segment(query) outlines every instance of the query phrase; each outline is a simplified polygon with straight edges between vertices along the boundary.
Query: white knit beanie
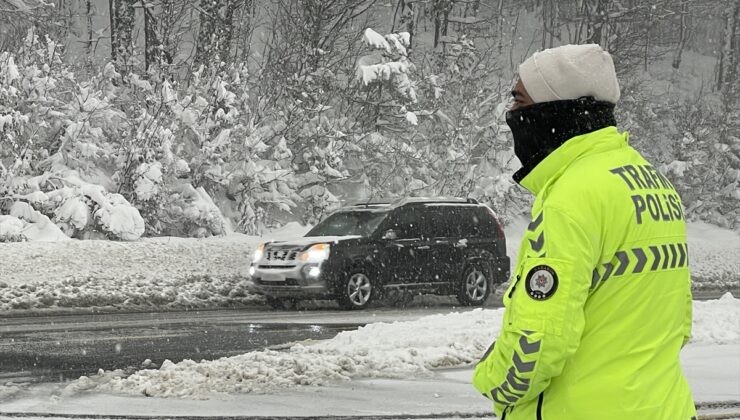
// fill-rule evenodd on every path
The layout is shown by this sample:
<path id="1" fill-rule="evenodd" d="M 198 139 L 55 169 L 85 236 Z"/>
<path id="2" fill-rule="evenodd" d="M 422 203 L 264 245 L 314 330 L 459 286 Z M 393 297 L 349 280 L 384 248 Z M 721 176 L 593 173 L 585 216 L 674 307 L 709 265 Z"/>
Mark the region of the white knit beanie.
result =
<path id="1" fill-rule="evenodd" d="M 527 91 L 535 103 L 572 99 L 576 99 L 585 96 L 592 96 L 597 100 L 615 103 L 619 100 L 620 90 L 611 56 L 597 44 L 587 44 L 585 45 L 567 45 L 536 52 L 519 66 L 519 76 Z"/>

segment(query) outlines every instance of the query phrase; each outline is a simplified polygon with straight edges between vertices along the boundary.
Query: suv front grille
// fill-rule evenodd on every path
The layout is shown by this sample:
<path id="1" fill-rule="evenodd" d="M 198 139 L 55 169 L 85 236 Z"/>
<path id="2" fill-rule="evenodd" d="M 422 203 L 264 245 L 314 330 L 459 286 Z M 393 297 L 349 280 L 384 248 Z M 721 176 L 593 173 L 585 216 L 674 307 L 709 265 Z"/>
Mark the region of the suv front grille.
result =
<path id="1" fill-rule="evenodd" d="M 285 261 L 293 261 L 297 259 L 298 253 L 298 249 L 268 249 L 265 254 L 266 261 L 276 262 Z"/>
<path id="2" fill-rule="evenodd" d="M 283 281 L 267 281 L 259 279 L 255 280 L 255 283 L 259 285 L 272 286 L 298 286 L 299 284 L 298 280 L 293 278 L 288 278 Z"/>
<path id="3" fill-rule="evenodd" d="M 295 266 L 297 265 L 294 264 L 290 265 L 258 265 L 259 270 L 260 269 L 291 269 L 297 267 Z"/>

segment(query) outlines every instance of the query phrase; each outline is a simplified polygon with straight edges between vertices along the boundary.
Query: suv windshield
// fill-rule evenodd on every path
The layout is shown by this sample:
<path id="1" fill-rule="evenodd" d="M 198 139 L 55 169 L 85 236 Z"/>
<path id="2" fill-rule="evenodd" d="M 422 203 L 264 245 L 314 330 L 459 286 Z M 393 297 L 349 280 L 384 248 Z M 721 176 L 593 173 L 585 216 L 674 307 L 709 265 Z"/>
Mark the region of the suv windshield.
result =
<path id="1" fill-rule="evenodd" d="M 335 213 L 322 221 L 307 233 L 306 236 L 347 236 L 352 235 L 369 236 L 377 227 L 387 215 L 388 211 L 353 211 L 349 212 L 341 212 Z"/>

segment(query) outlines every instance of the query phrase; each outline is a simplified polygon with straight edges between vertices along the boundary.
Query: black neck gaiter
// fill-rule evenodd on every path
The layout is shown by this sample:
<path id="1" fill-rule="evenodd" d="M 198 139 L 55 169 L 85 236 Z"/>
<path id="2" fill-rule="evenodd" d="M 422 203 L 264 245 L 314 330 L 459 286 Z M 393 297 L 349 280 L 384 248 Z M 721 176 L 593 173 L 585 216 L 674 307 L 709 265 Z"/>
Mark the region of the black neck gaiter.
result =
<path id="1" fill-rule="evenodd" d="M 614 114 L 614 103 L 598 101 L 591 97 L 586 97 L 573 100 L 566 100 L 537 103 L 506 113 L 506 120 L 513 136 L 515 153 L 524 166 L 513 175 L 514 180 L 518 183 L 527 175 L 545 158 L 552 152 L 572 137 L 588 133 L 603 128 L 616 125 Z"/>

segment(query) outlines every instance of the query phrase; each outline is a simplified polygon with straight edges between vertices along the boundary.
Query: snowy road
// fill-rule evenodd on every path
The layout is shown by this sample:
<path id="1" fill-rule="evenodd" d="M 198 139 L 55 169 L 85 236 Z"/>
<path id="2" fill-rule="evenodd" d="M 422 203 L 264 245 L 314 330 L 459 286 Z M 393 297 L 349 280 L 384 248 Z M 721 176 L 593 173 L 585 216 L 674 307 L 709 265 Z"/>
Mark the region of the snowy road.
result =
<path id="1" fill-rule="evenodd" d="M 341 331 L 350 330 L 370 323 L 414 320 L 427 315 L 448 313 L 462 310 L 445 302 L 427 302 L 431 306 L 420 306 L 403 309 L 381 307 L 366 311 L 346 312 L 321 306 L 295 311 L 271 311 L 264 307 L 248 310 L 226 310 L 104 314 L 78 314 L 0 318 L 0 382 L 6 380 L 36 382 L 72 380 L 84 375 L 94 374 L 100 369 L 108 370 L 121 369 L 130 372 L 143 368 L 155 368 L 168 359 L 176 363 L 185 359 L 200 360 L 212 360 L 304 340 L 317 340 L 331 338 Z M 714 298 L 717 293 L 703 293 L 696 297 L 703 299 Z"/>
<path id="2" fill-rule="evenodd" d="M 109 418 L 163 419 L 224 418 L 260 420 L 271 418 L 297 418 L 373 420 L 412 418 L 485 418 L 490 412 L 490 403 L 473 390 L 470 384 L 472 365 L 500 329 L 502 309 L 475 310 L 457 313 L 447 305 L 427 308 L 396 309 L 384 308 L 360 312 L 343 312 L 336 310 L 308 310 L 291 312 L 247 311 L 171 313 L 164 319 L 162 314 L 141 314 L 97 315 L 95 320 L 80 326 L 80 317 L 45 318 L 35 324 L 40 334 L 68 332 L 71 337 L 86 329 L 104 336 L 114 324 L 114 329 L 172 328 L 197 322 L 236 327 L 289 325 L 300 330 L 331 326 L 339 328 L 360 324 L 368 324 L 354 331 L 345 331 L 330 339 L 283 346 L 283 351 L 256 351 L 233 357 L 201 362 L 164 363 L 160 369 L 147 369 L 132 373 L 110 371 L 64 383 L 54 382 L 27 384 L 9 382 L 0 387 L 0 418 Z M 717 300 L 694 302 L 694 335 L 681 354 L 682 365 L 704 419 L 737 418 L 740 403 L 740 301 L 728 294 Z M 5 318 L 0 324 L 7 324 L 3 337 L 21 332 L 28 324 L 29 319 Z M 105 352 L 112 355 L 109 342 Z"/>
<path id="3" fill-rule="evenodd" d="M 119 369 L 131 370 L 158 366 L 166 359 L 176 362 L 186 359 L 200 360 L 231 356 L 286 343 L 309 339 L 315 340 L 330 338 L 340 331 L 351 329 L 372 322 L 416 319 L 430 314 L 451 312 L 453 308 L 447 307 L 398 309 L 382 308 L 360 312 L 345 312 L 337 310 L 311 310 L 288 312 L 269 311 L 263 308 L 249 311 L 224 310 L 218 311 L 200 311 L 17 317 L 3 319 L 0 328 L 0 380 L 29 381 L 61 381 L 95 373 L 101 368 L 106 370 Z M 147 358 L 152 364 L 143 364 Z"/>

